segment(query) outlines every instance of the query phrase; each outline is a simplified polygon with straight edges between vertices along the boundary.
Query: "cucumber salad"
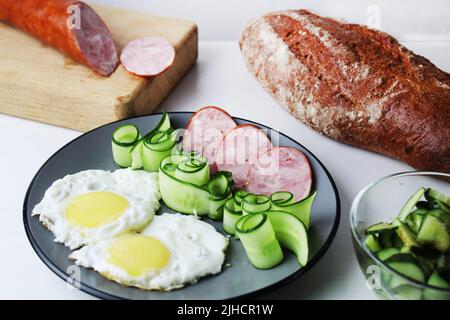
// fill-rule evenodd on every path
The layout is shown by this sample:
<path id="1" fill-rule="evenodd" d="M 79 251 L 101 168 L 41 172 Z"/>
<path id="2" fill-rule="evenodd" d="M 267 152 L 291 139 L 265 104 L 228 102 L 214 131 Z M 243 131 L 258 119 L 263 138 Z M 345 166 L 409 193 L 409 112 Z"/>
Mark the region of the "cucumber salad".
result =
<path id="1" fill-rule="evenodd" d="M 430 188 L 422 187 L 413 194 L 402 208 L 398 216 L 390 223 L 383 222 L 370 226 L 365 230 L 367 237 L 365 241 L 366 246 L 385 264 L 392 269 L 405 276 L 418 282 L 442 289 L 450 289 L 450 197 Z M 418 299 L 422 297 L 426 299 L 439 299 L 439 292 L 430 289 L 422 292 L 417 288 L 405 286 L 404 280 L 394 277 L 388 279 L 384 279 L 393 290 L 403 291 L 404 296 L 411 298 Z"/>
<path id="2" fill-rule="evenodd" d="M 233 179 L 233 172 L 225 171 L 211 170 L 212 164 L 202 153 L 195 150 L 184 151 L 179 132 L 171 126 L 169 115 L 164 113 L 158 125 L 147 134 L 141 135 L 137 127 L 129 124 L 117 128 L 112 135 L 112 151 L 114 162 L 121 167 L 130 167 L 136 170 L 142 169 L 151 172 L 159 172 L 159 187 L 162 199 L 166 206 L 179 213 L 201 217 L 223 222 L 223 229 L 230 236 L 240 240 L 252 265 L 259 269 L 273 268 L 283 261 L 283 248 L 293 252 L 302 267 L 308 263 L 308 232 L 311 210 L 316 194 L 314 190 L 300 200 L 296 199 L 292 190 L 281 190 L 267 194 L 258 194 L 252 193 L 241 187 L 237 188 Z"/>

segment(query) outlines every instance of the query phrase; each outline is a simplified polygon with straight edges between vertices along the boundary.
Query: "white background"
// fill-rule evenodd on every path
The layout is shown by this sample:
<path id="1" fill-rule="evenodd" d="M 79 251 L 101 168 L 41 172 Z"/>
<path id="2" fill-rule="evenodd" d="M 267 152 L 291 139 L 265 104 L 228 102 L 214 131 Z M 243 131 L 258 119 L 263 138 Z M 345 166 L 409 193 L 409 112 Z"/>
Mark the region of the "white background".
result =
<path id="1" fill-rule="evenodd" d="M 342 217 L 338 234 L 329 251 L 319 263 L 302 278 L 261 298 L 338 299 L 374 299 L 374 295 L 366 286 L 352 249 L 348 218 L 348 212 L 352 199 L 362 187 L 381 176 L 412 169 L 400 162 L 341 144 L 320 135 L 298 122 L 280 107 L 265 93 L 248 73 L 242 61 L 236 40 L 243 25 L 251 18 L 265 12 L 287 8 L 309 7 L 321 14 L 344 18 L 349 21 L 363 23 L 378 22 L 380 28 L 394 34 L 410 48 L 427 57 L 445 71 L 450 72 L 450 33 L 450 2 L 445 0 L 427 1 L 366 1 L 362 0 L 324 1 L 207 0 L 161 0 L 157 1 L 119 0 L 99 0 L 93 2 L 113 4 L 133 9 L 190 19 L 198 22 L 201 42 L 199 60 L 197 64 L 162 105 L 168 111 L 183 110 L 192 111 L 202 106 L 214 104 L 224 107 L 233 115 L 251 119 L 278 129 L 297 140 L 318 156 L 331 173 L 339 189 L 342 205 Z M 41 262 L 28 243 L 22 224 L 22 203 L 28 184 L 43 162 L 62 146 L 80 134 L 74 131 L 6 116 L 0 115 L 1 150 L 0 155 L 0 271 L 2 278 L 0 285 L 0 299 L 71 299 L 75 298 L 88 299 L 92 297 L 78 291 L 71 290 Z"/>

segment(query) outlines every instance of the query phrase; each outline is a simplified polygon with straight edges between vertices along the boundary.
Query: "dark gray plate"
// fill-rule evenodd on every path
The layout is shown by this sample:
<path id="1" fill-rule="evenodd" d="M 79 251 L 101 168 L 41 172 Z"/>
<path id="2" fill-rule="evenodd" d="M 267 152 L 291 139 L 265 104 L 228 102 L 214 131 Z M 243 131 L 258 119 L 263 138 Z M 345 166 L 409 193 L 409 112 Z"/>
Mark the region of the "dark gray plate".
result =
<path id="1" fill-rule="evenodd" d="M 81 268 L 81 290 L 100 298 L 121 299 L 226 299 L 247 297 L 262 293 L 280 286 L 298 277 L 314 266 L 331 244 L 338 226 L 340 214 L 339 196 L 335 185 L 327 170 L 315 156 L 301 145 L 285 135 L 280 134 L 278 144 L 284 146 L 291 146 L 302 150 L 310 160 L 314 174 L 314 185 L 318 192 L 312 211 L 312 224 L 309 232 L 310 240 L 310 260 L 306 267 L 301 268 L 293 254 L 286 252 L 284 262 L 271 270 L 259 270 L 252 267 L 240 242 L 232 238 L 226 256 L 226 263 L 230 263 L 231 267 L 225 269 L 221 274 L 201 279 L 198 283 L 172 292 L 153 292 L 122 286 L 101 276 L 92 270 Z M 154 114 L 120 121 L 92 130 L 69 143 L 54 154 L 38 171 L 30 185 L 25 198 L 23 216 L 26 232 L 33 248 L 46 265 L 65 281 L 69 276 L 68 269 L 73 263 L 68 258 L 70 250 L 62 245 L 53 242 L 53 235 L 39 222 L 37 217 L 31 217 L 32 209 L 42 198 L 47 188 L 56 180 L 70 174 L 89 169 L 116 170 L 117 166 L 113 163 L 112 158 L 110 141 L 112 133 L 118 126 L 129 123 L 135 124 L 144 133 L 155 127 L 162 115 Z M 169 113 L 174 128 L 184 128 L 192 113 L 188 112 Z M 237 123 L 254 123 L 269 132 L 270 128 L 247 120 L 235 118 Z M 210 221 L 219 232 L 224 232 L 220 223 Z M 160 212 L 172 212 L 163 205 Z"/>

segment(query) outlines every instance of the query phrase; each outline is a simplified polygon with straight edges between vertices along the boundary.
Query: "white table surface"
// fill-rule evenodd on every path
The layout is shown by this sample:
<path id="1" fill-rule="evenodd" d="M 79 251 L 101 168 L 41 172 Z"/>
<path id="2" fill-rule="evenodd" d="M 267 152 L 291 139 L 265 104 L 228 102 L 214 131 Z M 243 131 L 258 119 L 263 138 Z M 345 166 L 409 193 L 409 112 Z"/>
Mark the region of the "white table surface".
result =
<path id="1" fill-rule="evenodd" d="M 260 122 L 279 130 L 297 140 L 316 155 L 328 169 L 336 182 L 341 197 L 342 215 L 338 233 L 328 252 L 317 265 L 300 279 L 263 297 L 271 298 L 326 299 L 374 299 L 375 295 L 367 288 L 352 249 L 348 218 L 348 211 L 352 200 L 360 189 L 375 179 L 392 173 L 412 169 L 400 162 L 338 143 L 320 135 L 298 122 L 273 101 L 259 86 L 245 69 L 236 41 L 201 41 L 200 46 L 200 56 L 197 64 L 162 105 L 168 111 L 191 111 L 206 105 L 219 105 L 234 115 Z M 89 295 L 67 287 L 65 283 L 49 270 L 34 252 L 26 237 L 22 221 L 22 205 L 27 187 L 37 170 L 55 151 L 81 133 L 74 131 L 12 117 L 0 115 L 1 150 L 0 155 L 0 272 L 3 276 L 0 286 L 0 299 L 91 299 Z M 249 0 L 241 10 L 229 10 L 224 6 L 215 7 L 208 0 L 178 1 L 148 1 L 98 0 L 94 2 L 109 3 L 164 14 L 171 12 L 178 16 L 199 20 L 201 40 L 236 39 L 238 30 L 245 21 L 261 12 L 296 6 L 294 1 Z M 405 45 L 428 58 L 446 71 L 450 71 L 448 28 L 438 31 L 430 27 L 430 37 L 417 37 L 421 30 L 413 32 L 416 36 L 411 37 L 404 33 L 401 25 L 397 36 L 414 42 Z M 351 20 L 360 14 L 334 6 L 337 13 Z M 392 29 L 392 11 L 383 9 L 387 29 Z M 450 8 L 449 4 L 440 11 L 433 11 L 431 19 L 437 19 Z M 316 5 L 317 9 L 331 15 L 333 7 Z M 217 18 L 217 11 L 224 12 L 218 21 L 209 17 L 214 13 Z M 386 9 L 386 1 L 369 1 L 378 3 L 381 7 Z M 304 1 L 313 8 L 317 1 Z M 200 14 L 197 8 L 203 4 L 205 11 Z M 359 6 L 358 11 L 365 12 L 366 7 Z M 349 8 L 351 0 L 344 0 Z M 230 28 L 222 26 L 229 22 Z M 424 20 L 421 25 L 430 25 Z M 232 4 L 238 0 L 229 0 Z M 185 3 L 184 7 L 177 4 Z"/>

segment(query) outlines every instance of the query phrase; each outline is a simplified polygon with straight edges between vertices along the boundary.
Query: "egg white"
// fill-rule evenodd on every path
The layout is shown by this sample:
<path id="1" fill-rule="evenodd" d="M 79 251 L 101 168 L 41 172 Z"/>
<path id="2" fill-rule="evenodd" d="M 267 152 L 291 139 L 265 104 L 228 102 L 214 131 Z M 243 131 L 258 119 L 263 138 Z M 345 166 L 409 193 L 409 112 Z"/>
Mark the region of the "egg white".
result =
<path id="1" fill-rule="evenodd" d="M 86 246 L 71 254 L 70 258 L 75 260 L 75 264 L 88 268 L 92 268 L 107 278 L 122 284 L 148 290 L 154 290 L 169 291 L 173 289 L 180 288 L 187 284 L 197 283 L 198 279 L 204 276 L 221 272 L 226 250 L 228 246 L 228 238 L 216 231 L 214 227 L 193 216 L 167 213 L 155 216 L 151 222 L 140 234 L 154 237 L 163 243 L 170 253 L 169 261 L 162 269 L 155 271 L 149 271 L 138 277 L 131 276 L 124 270 L 112 264 L 108 260 L 109 255 L 108 249 L 115 239 L 110 239 Z"/>
<path id="2" fill-rule="evenodd" d="M 33 215 L 38 215 L 41 222 L 55 234 L 55 242 L 63 243 L 71 249 L 75 249 L 101 240 L 110 238 L 127 231 L 142 229 L 149 223 L 160 206 L 159 202 L 161 198 L 158 185 L 158 174 L 128 169 L 120 169 L 113 172 L 101 170 L 88 170 L 66 176 L 54 182 L 46 191 L 42 200 L 33 210 Z M 128 200 L 128 206 L 120 217 L 108 223 L 92 228 L 88 228 L 71 224 L 66 217 L 66 209 L 75 197 L 91 192 L 112 192 Z"/>

